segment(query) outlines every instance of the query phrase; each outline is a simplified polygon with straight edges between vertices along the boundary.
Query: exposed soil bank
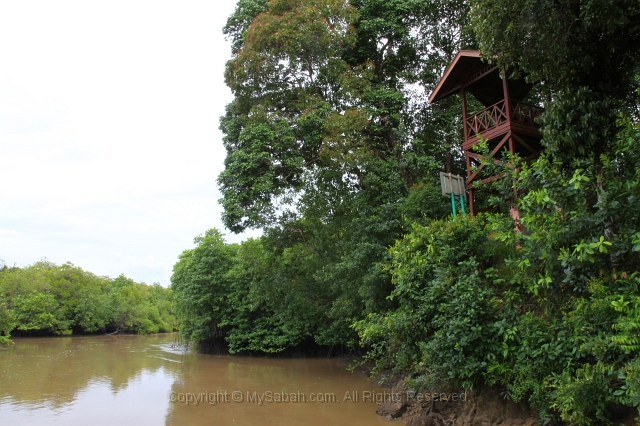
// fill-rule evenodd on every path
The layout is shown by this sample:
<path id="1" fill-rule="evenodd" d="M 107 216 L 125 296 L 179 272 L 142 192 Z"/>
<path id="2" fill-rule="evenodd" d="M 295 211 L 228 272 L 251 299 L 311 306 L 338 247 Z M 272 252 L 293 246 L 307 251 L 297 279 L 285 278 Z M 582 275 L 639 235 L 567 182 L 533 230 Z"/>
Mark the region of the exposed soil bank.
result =
<path id="1" fill-rule="evenodd" d="M 486 389 L 462 392 L 454 394 L 447 394 L 435 392 L 427 394 L 416 394 L 402 390 L 394 392 L 402 396 L 402 401 L 389 401 L 379 406 L 377 413 L 388 420 L 404 420 L 407 426 L 486 426 L 490 425 L 511 426 L 531 426 L 537 424 L 537 415 L 523 403 L 518 404 L 502 398 L 498 391 L 488 388 Z M 396 385 L 395 389 L 402 389 Z"/>
<path id="2" fill-rule="evenodd" d="M 406 390 L 402 380 L 392 387 L 392 394 L 400 397 L 381 404 L 375 412 L 388 420 L 396 420 L 409 426 L 526 426 L 541 425 L 537 413 L 529 408 L 525 402 L 517 403 L 503 397 L 497 389 L 491 388 L 486 388 L 463 392 L 442 394 L 445 398 L 440 398 L 441 392 L 418 394 Z M 638 412 L 634 412 L 625 416 L 613 424 L 636 425 L 634 418 Z"/>

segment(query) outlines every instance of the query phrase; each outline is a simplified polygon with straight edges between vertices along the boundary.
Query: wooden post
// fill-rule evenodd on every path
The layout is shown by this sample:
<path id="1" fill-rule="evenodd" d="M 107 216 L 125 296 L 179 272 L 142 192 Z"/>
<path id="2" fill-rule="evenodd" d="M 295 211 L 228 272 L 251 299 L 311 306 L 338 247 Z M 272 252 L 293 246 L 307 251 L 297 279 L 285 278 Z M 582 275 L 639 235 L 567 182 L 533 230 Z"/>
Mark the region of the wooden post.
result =
<path id="1" fill-rule="evenodd" d="M 461 88 L 461 92 L 460 92 L 462 103 L 463 126 L 464 138 L 465 143 L 469 138 L 469 131 L 467 121 L 467 116 L 468 118 L 466 95 L 464 88 Z M 475 216 L 475 211 L 474 194 L 471 188 L 469 191 L 469 207 L 471 216 Z M 467 156 L 467 179 L 471 174 L 471 162 L 470 157 Z M 466 184 L 462 186 L 466 188 Z"/>
<path id="2" fill-rule="evenodd" d="M 469 139 L 467 123 L 467 107 L 466 96 L 464 88 L 462 88 L 461 91 L 462 107 L 463 123 L 464 141 L 466 141 Z"/>
<path id="3" fill-rule="evenodd" d="M 505 101 L 505 105 L 507 121 L 509 124 L 510 127 L 511 125 L 511 106 L 510 93 L 508 84 L 507 73 L 506 69 L 503 69 L 503 90 Z"/>
<path id="4" fill-rule="evenodd" d="M 469 205 L 470 215 L 474 217 L 476 213 L 475 209 L 474 196 L 474 191 L 473 189 L 469 189 Z M 471 157 L 467 156 L 466 155 L 467 169 L 467 177 L 468 179 L 471 175 Z M 464 187 L 466 188 L 466 179 Z"/>

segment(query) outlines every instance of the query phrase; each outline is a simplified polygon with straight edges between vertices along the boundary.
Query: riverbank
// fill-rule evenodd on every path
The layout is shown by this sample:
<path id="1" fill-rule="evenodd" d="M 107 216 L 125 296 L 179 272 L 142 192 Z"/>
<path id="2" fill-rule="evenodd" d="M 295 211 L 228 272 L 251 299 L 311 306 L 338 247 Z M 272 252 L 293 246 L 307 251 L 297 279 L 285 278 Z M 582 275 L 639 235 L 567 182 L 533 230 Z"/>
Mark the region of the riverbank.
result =
<path id="1" fill-rule="evenodd" d="M 507 397 L 497 389 L 489 387 L 479 389 L 454 392 L 450 390 L 438 389 L 419 393 L 407 388 L 404 379 L 399 379 L 391 388 L 391 395 L 397 396 L 378 406 L 376 413 L 389 421 L 404 422 L 405 426 L 524 426 L 542 425 L 539 415 L 524 402 L 517 403 Z M 614 424 L 618 425 L 631 426 L 637 425 L 635 419 L 638 415 L 638 410 L 628 410 L 624 407 L 620 407 L 620 411 Z"/>
<path id="2" fill-rule="evenodd" d="M 479 390 L 445 391 L 441 389 L 424 392 L 416 392 L 405 388 L 403 379 L 392 388 L 394 394 L 401 397 L 395 401 L 388 401 L 378 407 L 376 413 L 389 421 L 396 420 L 404 421 L 406 426 L 465 426 L 488 425 L 513 426 L 532 426 L 538 424 L 538 416 L 523 403 L 516 403 L 503 397 L 497 390 L 490 388 Z"/>
<path id="3" fill-rule="evenodd" d="M 516 403 L 502 395 L 498 390 L 491 388 L 477 389 L 473 390 L 444 388 L 417 391 L 406 385 L 406 377 L 401 373 L 393 374 L 386 372 L 377 376 L 376 381 L 380 386 L 389 389 L 389 397 L 377 408 L 376 413 L 387 421 L 403 423 L 407 426 L 483 426 L 487 425 L 510 426 L 531 426 L 540 424 L 538 414 L 529 408 L 525 402 Z M 364 374 L 371 376 L 373 365 L 365 363 L 359 367 Z M 350 361 L 353 365 L 355 361 L 352 357 Z"/>

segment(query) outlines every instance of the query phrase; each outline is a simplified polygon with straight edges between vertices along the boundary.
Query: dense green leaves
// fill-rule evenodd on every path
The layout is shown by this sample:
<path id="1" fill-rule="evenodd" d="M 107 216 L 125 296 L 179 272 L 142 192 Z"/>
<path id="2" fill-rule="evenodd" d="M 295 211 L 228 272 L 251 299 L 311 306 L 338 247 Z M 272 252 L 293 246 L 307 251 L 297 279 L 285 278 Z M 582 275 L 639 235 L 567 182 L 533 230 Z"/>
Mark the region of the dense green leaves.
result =
<path id="1" fill-rule="evenodd" d="M 486 349 L 493 345 L 493 335 L 489 326 L 493 315 L 490 303 L 493 293 L 482 285 L 481 270 L 490 258 L 491 250 L 482 220 L 466 218 L 458 221 L 434 221 L 425 226 L 414 225 L 412 231 L 399 240 L 391 250 L 392 259 L 390 265 L 395 287 L 390 296 L 399 301 L 400 307 L 394 311 L 370 314 L 368 318 L 354 325 L 364 344 L 374 350 L 370 353 L 377 360 L 379 368 L 409 370 L 419 381 L 421 386 L 438 385 L 449 380 L 456 380 L 466 385 L 472 385 L 486 366 L 484 358 Z"/>
<path id="2" fill-rule="evenodd" d="M 181 328 L 187 338 L 235 351 L 279 352 L 311 343 L 357 351 L 379 371 L 402 371 L 413 387 L 496 386 L 506 398 L 529 403 L 546 423 L 609 424 L 639 405 L 640 305 L 640 229 L 638 219 L 640 180 L 637 74 L 640 61 L 639 1 L 507 0 L 350 0 L 242 0 L 224 28 L 234 47 L 224 76 L 235 97 L 220 122 L 228 155 L 220 179 L 224 223 L 232 232 L 261 227 L 264 237 L 237 245 L 225 244 L 219 231 L 209 231 L 176 263 L 172 285 L 181 311 Z M 493 182 L 475 202 L 494 206 L 490 214 L 451 220 L 448 200 L 439 193 L 438 171 L 465 172 L 459 144 L 462 137 L 459 99 L 451 97 L 429 106 L 425 99 L 458 49 L 476 47 L 511 73 L 526 72 L 546 110 L 541 120 L 545 154 L 529 164 L 505 154 L 503 164 L 485 163 L 487 170 L 507 177 Z M 508 213 L 518 193 L 519 224 Z"/>
<path id="3" fill-rule="evenodd" d="M 229 18 L 227 23 L 223 29 L 223 32 L 232 43 L 232 51 L 235 55 L 239 51 L 242 46 L 243 38 L 243 34 L 251 23 L 259 14 L 268 10 L 268 0 L 239 0 L 236 5 L 236 9 L 233 15 Z"/>
<path id="4" fill-rule="evenodd" d="M 177 311 L 182 319 L 180 330 L 186 339 L 193 340 L 197 342 L 215 339 L 221 335 L 219 328 L 222 321 L 228 314 L 228 307 L 224 302 L 227 292 L 227 283 L 225 276 L 232 265 L 232 260 L 237 247 L 225 245 L 221 234 L 216 230 L 210 230 L 203 236 L 198 237 L 193 241 L 199 245 L 194 249 L 184 251 L 175 266 L 172 278 L 172 290 L 175 295 L 177 303 Z"/>
<path id="5" fill-rule="evenodd" d="M 419 181 L 435 179 L 438 169 L 458 170 L 462 164 L 459 152 L 452 147 L 455 135 L 461 133 L 456 104 L 427 106 L 421 91 L 432 88 L 456 50 L 473 44 L 468 25 L 468 4 L 463 2 L 399 0 L 395 2 L 314 0 L 278 1 L 273 0 L 249 24 L 246 18 L 258 10 L 257 3 L 240 2 L 225 31 L 235 28 L 234 40 L 242 40 L 227 65 L 225 78 L 235 97 L 221 121 L 227 155 L 225 169 L 219 177 L 225 226 L 235 232 L 251 227 L 271 227 L 289 218 L 292 210 L 334 221 L 337 204 L 344 204 L 347 211 L 355 211 L 358 197 L 368 197 L 366 204 L 374 207 L 397 202 Z M 381 182 L 394 185 L 389 192 L 380 190 Z M 445 150 L 441 150 L 442 138 L 446 139 Z"/>
<path id="6" fill-rule="evenodd" d="M 181 332 L 185 338 L 217 350 L 228 349 L 231 353 L 246 351 L 278 352 L 298 344 L 313 336 L 313 332 L 322 321 L 323 290 L 310 275 L 319 267 L 308 247 L 298 244 L 282 248 L 264 246 L 270 241 L 248 240 L 239 246 L 225 244 L 218 230 L 210 230 L 202 237 L 195 238 L 196 248 L 184 251 L 174 269 L 172 285 L 181 319 Z"/>
<path id="7" fill-rule="evenodd" d="M 6 343 L 10 333 L 35 334 L 52 334 L 63 335 L 75 332 L 91 333 L 96 332 L 123 332 L 152 333 L 173 331 L 175 322 L 172 305 L 171 292 L 157 284 L 151 286 L 137 283 L 123 276 L 113 279 L 96 276 L 69 263 L 59 266 L 43 260 L 25 268 L 5 268 L 0 271 L 0 333 L 3 337 L 2 342 Z"/>

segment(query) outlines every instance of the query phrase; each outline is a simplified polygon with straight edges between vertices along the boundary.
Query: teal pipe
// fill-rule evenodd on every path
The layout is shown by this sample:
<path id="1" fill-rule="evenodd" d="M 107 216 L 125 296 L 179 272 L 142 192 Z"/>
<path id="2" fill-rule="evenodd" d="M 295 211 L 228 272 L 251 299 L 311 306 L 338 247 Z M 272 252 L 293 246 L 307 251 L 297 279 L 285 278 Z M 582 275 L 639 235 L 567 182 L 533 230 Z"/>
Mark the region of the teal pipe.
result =
<path id="1" fill-rule="evenodd" d="M 454 195 L 452 191 L 451 196 L 452 208 L 454 220 L 456 220 L 457 213 L 456 212 L 455 196 Z"/>

